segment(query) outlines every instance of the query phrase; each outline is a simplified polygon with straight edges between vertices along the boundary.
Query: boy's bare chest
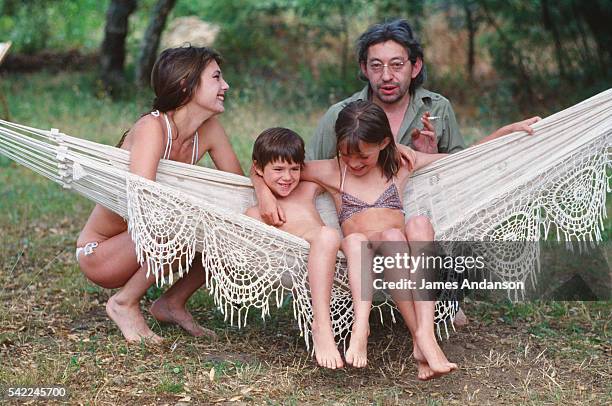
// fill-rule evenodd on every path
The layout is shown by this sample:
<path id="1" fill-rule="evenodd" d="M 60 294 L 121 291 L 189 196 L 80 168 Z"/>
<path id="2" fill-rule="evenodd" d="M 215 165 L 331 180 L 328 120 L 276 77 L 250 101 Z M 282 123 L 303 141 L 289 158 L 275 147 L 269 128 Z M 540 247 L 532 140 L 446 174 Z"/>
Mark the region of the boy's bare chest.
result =
<path id="1" fill-rule="evenodd" d="M 306 196 L 292 192 L 292 195 L 279 201 L 279 203 L 285 214 L 286 221 L 284 225 L 280 227 L 283 230 L 295 235 L 302 236 L 314 227 L 322 226 L 322 221 L 314 203 L 312 196 Z"/>

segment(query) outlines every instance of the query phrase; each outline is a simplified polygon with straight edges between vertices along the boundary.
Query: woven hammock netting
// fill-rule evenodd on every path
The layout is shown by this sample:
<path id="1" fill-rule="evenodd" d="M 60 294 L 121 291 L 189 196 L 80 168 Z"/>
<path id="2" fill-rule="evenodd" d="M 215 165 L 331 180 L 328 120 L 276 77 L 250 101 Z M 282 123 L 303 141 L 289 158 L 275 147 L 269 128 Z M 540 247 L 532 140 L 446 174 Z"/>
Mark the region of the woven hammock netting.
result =
<path id="1" fill-rule="evenodd" d="M 178 273 L 181 277 L 195 260 L 203 262 L 208 287 L 216 303 L 230 323 L 244 326 L 250 309 L 258 309 L 263 317 L 269 314 L 271 303 L 280 306 L 290 292 L 295 317 L 308 348 L 310 344 L 312 313 L 307 275 L 308 244 L 303 240 L 243 215 L 246 209 L 256 203 L 249 178 L 201 167 L 170 161 L 161 161 L 155 182 L 133 175 L 128 170 L 130 152 L 64 134 L 55 129 L 42 130 L 0 120 L 0 153 L 54 181 L 110 209 L 126 219 L 139 259 L 160 284 L 173 282 L 172 272 L 165 276 L 163 271 L 178 258 L 184 259 Z M 560 241 L 595 242 L 601 240 L 612 171 L 612 90 L 608 90 L 534 124 L 535 134 L 515 133 L 446 157 L 415 173 L 406 187 L 404 202 L 407 215 L 427 215 L 436 229 L 436 237 L 450 253 L 454 241 L 500 241 L 531 242 L 546 239 L 550 234 Z M 352 325 L 353 313 L 345 260 L 339 252 L 331 302 L 332 324 L 338 343 L 345 344 Z M 526 249 L 517 253 L 493 252 L 492 270 L 501 281 L 534 283 L 538 263 L 536 251 Z M 447 334 L 459 305 L 451 293 L 443 290 L 436 304 L 435 321 L 438 335 Z M 317 200 L 317 207 L 325 223 L 339 229 L 336 212 L 330 196 L 322 195 Z M 383 292 L 383 299 L 374 305 L 381 317 L 388 307 L 394 315 L 392 302 Z M 511 300 L 521 298 L 516 292 L 507 292 Z"/>

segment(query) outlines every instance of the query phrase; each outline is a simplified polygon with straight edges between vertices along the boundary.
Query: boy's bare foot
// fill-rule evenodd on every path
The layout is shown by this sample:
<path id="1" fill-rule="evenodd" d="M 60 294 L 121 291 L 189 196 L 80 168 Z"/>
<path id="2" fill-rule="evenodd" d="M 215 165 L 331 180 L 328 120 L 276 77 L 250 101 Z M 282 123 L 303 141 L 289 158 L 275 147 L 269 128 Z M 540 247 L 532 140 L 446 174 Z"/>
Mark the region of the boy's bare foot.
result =
<path id="1" fill-rule="evenodd" d="M 347 364 L 357 368 L 363 368 L 367 366 L 367 345 L 369 333 L 369 326 L 367 323 L 360 327 L 356 322 L 352 329 L 349 347 L 345 356 Z"/>
<path id="2" fill-rule="evenodd" d="M 432 328 L 432 331 L 417 331 L 414 338 L 415 342 L 415 346 L 419 348 L 421 353 L 427 362 L 432 371 L 437 375 L 443 375 L 457 369 L 457 365 L 448 361 L 442 350 L 437 342 Z"/>
<path id="3" fill-rule="evenodd" d="M 150 309 L 150 313 L 153 315 L 155 319 L 161 322 L 177 324 L 190 334 L 196 337 L 206 336 L 212 339 L 218 338 L 215 332 L 201 326 L 196 322 L 191 314 L 183 307 L 172 306 L 171 302 L 162 296 L 153 303 Z"/>
<path id="4" fill-rule="evenodd" d="M 468 320 L 465 314 L 461 308 L 459 308 L 456 314 L 453 322 L 455 326 L 456 327 L 461 328 L 468 324 Z"/>
<path id="5" fill-rule="evenodd" d="M 319 366 L 331 369 L 342 368 L 344 365 L 339 351 L 338 350 L 334 339 L 332 330 L 330 325 L 320 327 L 315 323 L 312 324 L 312 333 L 316 360 Z"/>
<path id="6" fill-rule="evenodd" d="M 427 381 L 438 376 L 434 372 L 429 366 L 425 358 L 416 343 L 413 347 L 413 356 L 417 364 L 418 373 L 417 374 L 417 378 L 422 381 Z"/>
<path id="7" fill-rule="evenodd" d="M 140 309 L 139 302 L 134 305 L 124 304 L 117 300 L 117 294 L 109 299 L 106 305 L 106 311 L 111 320 L 116 324 L 128 342 L 140 342 L 144 339 L 158 345 L 163 342 L 163 338 L 157 335 L 148 327 Z"/>

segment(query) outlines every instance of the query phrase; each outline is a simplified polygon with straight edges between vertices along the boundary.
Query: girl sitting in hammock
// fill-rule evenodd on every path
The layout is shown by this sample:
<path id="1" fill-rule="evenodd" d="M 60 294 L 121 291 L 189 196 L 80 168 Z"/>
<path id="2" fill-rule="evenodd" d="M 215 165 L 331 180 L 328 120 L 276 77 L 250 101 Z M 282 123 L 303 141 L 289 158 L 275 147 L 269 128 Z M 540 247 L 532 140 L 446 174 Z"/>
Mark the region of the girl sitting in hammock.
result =
<path id="1" fill-rule="evenodd" d="M 429 219 L 423 216 L 412 216 L 405 220 L 402 201 L 403 190 L 411 173 L 447 155 L 418 153 L 405 146 L 396 146 L 386 114 L 380 107 L 368 101 L 350 102 L 339 114 L 335 127 L 337 139 L 337 159 L 306 162 L 301 179 L 317 182 L 331 194 L 335 203 L 343 234 L 342 249 L 346 257 L 355 317 L 349 347 L 346 353 L 346 363 L 360 368 L 367 366 L 367 343 L 369 332 L 369 317 L 372 301 L 373 276 L 371 267 L 374 251 L 384 246 L 384 242 L 397 242 L 409 245 L 411 253 L 422 248 L 422 242 L 433 241 L 434 231 Z M 456 364 L 449 362 L 437 342 L 434 332 L 434 300 L 408 300 L 404 297 L 396 298 L 396 303 L 412 335 L 414 356 L 417 363 L 419 379 L 425 380 L 448 373 L 457 368 Z M 517 126 L 509 126 L 506 131 L 500 131 L 499 136 L 512 132 Z M 434 131 L 431 123 L 425 118 L 425 130 Z M 362 261 L 371 265 L 362 272 Z M 398 147 L 404 160 L 403 166 Z"/>
<path id="2" fill-rule="evenodd" d="M 224 97 L 229 87 L 223 78 L 220 68 L 221 56 L 210 48 L 185 47 L 164 50 L 159 56 L 152 70 L 151 82 L 155 95 L 152 112 L 143 116 L 125 133 L 118 146 L 131 152 L 130 172 L 155 181 L 159 161 L 164 158 L 194 165 L 207 151 L 218 169 L 243 175 L 236 156 L 223 129 L 216 116 L 224 111 Z M 107 301 L 106 310 L 110 318 L 117 324 L 127 341 L 139 341 L 144 338 L 158 343 L 162 340 L 147 325 L 140 309 L 140 300 L 155 278 L 146 278 L 146 265 L 140 267 L 136 257 L 135 247 L 127 230 L 127 224 L 121 217 L 100 205 L 96 205 L 77 241 L 77 260 L 81 269 L 87 278 L 98 285 L 108 289 L 121 288 Z M 185 307 L 186 301 L 204 282 L 205 276 L 201 263 L 194 262 L 189 273 L 178 281 L 153 303 L 150 311 L 157 320 L 178 324 L 194 336 L 215 336 L 213 332 L 198 325 Z"/>

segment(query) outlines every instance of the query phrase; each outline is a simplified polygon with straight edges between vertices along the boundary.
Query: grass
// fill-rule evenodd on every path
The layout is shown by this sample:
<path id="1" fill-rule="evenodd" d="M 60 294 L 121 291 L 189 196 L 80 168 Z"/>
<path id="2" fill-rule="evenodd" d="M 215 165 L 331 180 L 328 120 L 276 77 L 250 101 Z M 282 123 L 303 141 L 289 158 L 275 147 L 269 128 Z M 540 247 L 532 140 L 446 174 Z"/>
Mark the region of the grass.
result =
<path id="1" fill-rule="evenodd" d="M 464 404 L 610 404 L 612 387 L 610 319 L 612 308 L 609 302 L 576 302 L 509 304 L 466 303 L 464 307 L 472 322 L 443 342 L 445 353 L 462 368 L 451 376 L 425 383 L 418 382 L 410 353 L 411 343 L 402 325 L 372 320 L 372 338 L 369 345 L 370 367 L 365 370 L 346 369 L 334 372 L 317 368 L 306 351 L 289 306 L 274 312 L 265 322 L 254 315 L 244 329 L 229 327 L 204 290 L 191 297 L 189 305 L 198 321 L 216 331 L 221 339 L 214 342 L 187 336 L 174 327 L 159 326 L 149 317 L 150 326 L 167 340 L 161 348 L 127 344 L 105 314 L 104 304 L 112 292 L 87 283 L 73 261 L 73 244 L 92 207 L 92 203 L 67 191 L 7 160 L 0 157 L 0 228 L 2 232 L 0 255 L 0 387 L 15 386 L 63 385 L 70 391 L 70 404 L 152 404 L 249 402 L 259 404 L 424 404 L 431 405 Z M 92 74 L 39 74 L 26 76 L 4 76 L 0 89 L 9 98 L 12 120 L 42 128 L 57 127 L 66 133 L 112 144 L 147 107 L 147 95 L 138 93 L 133 100 L 114 102 L 90 92 L 96 83 Z M 260 100 L 244 103 L 230 101 L 222 120 L 246 169 L 254 136 L 267 127 L 279 125 L 291 127 L 308 138 L 323 110 L 314 109 L 298 112 L 286 112 Z M 142 302 L 146 309 L 162 290 L 152 288 Z M 606 224 L 608 236 L 612 227 L 609 218 Z M 477 127 L 476 123 L 465 123 L 466 127 Z"/>

